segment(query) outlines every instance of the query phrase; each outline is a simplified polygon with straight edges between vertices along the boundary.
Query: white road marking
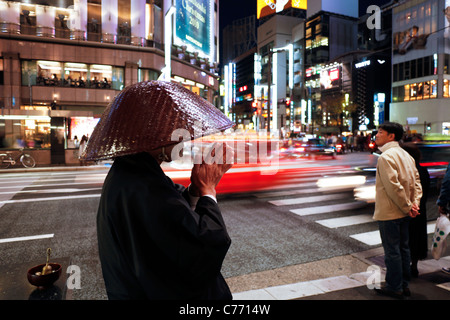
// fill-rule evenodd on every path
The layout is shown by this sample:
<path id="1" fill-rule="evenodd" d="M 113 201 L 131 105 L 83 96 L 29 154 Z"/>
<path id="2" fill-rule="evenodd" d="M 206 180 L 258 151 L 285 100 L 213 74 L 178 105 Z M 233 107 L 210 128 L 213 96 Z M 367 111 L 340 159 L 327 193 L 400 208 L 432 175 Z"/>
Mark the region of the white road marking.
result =
<path id="1" fill-rule="evenodd" d="M 82 198 L 94 198 L 99 197 L 102 195 L 100 194 L 93 194 L 91 195 L 86 195 L 68 196 L 54 197 L 40 198 L 20 199 L 12 200 L 0 201 L 0 204 L 6 204 L 17 203 L 30 202 L 45 201 L 64 200 Z"/>
<path id="2" fill-rule="evenodd" d="M 350 235 L 350 237 L 366 244 L 372 246 L 381 244 L 381 239 L 380 234 L 378 230 L 375 231 L 362 233 L 358 234 Z"/>
<path id="3" fill-rule="evenodd" d="M 318 214 L 325 213 L 335 212 L 336 211 L 351 210 L 363 208 L 367 206 L 367 202 L 358 201 L 356 202 L 347 203 L 339 204 L 328 205 L 326 206 L 312 207 L 299 209 L 289 210 L 293 213 L 301 216 Z"/>
<path id="4" fill-rule="evenodd" d="M 329 228 L 336 228 L 349 226 L 366 223 L 373 222 L 374 222 L 373 218 L 373 214 L 359 214 L 361 215 L 356 215 L 344 217 L 335 218 L 320 220 L 315 221 L 320 224 Z"/>
<path id="5" fill-rule="evenodd" d="M 305 197 L 289 199 L 279 200 L 270 201 L 268 202 L 274 205 L 279 206 L 291 205 L 308 203 L 325 201 L 342 199 L 348 197 L 348 195 L 344 194 L 335 194 L 331 195 L 325 195 L 309 197 Z"/>
<path id="6" fill-rule="evenodd" d="M 362 233 L 358 234 L 350 235 L 350 237 L 364 243 L 368 245 L 379 245 L 383 242 L 381 242 L 381 238 L 378 230 L 375 231 Z M 431 221 L 427 223 L 427 233 L 430 234 L 434 233 L 435 227 L 435 221 Z"/>
<path id="7" fill-rule="evenodd" d="M 85 189 L 69 188 L 65 188 L 63 189 L 44 189 L 30 190 L 10 191 L 0 192 L 0 195 L 5 194 L 14 194 L 33 193 L 71 193 L 89 191 L 97 190 L 101 190 L 103 188 L 89 188 Z"/>
<path id="8" fill-rule="evenodd" d="M 41 235 L 29 236 L 10 238 L 0 239 L 0 243 L 15 242 L 19 241 L 34 240 L 41 239 L 50 238 L 54 237 L 54 234 L 45 234 Z"/>

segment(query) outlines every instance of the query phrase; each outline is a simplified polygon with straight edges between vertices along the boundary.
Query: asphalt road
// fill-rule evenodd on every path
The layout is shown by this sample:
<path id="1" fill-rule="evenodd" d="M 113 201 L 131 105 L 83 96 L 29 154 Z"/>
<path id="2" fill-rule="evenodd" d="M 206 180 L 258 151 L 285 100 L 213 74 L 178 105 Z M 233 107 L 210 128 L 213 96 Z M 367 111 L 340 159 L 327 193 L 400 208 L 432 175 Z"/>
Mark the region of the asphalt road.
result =
<path id="1" fill-rule="evenodd" d="M 227 278 L 355 253 L 380 246 L 377 236 L 377 224 L 371 220 L 374 203 L 356 200 L 354 196 L 354 183 L 344 187 L 356 174 L 352 168 L 369 164 L 372 160 L 366 153 L 339 156 L 336 160 L 311 161 L 306 159 L 298 165 L 303 169 L 285 180 L 285 184 L 252 192 L 219 194 L 218 199 L 232 242 L 231 247 L 223 265 L 223 276 Z M 4 173 L 0 174 L 0 216 L 2 220 L 0 227 L 0 265 L 5 266 L 39 260 L 45 261 L 47 248 L 52 247 L 51 261 L 69 257 L 71 265 L 79 266 L 81 271 L 81 289 L 73 290 L 72 298 L 82 300 L 102 300 L 106 298 L 97 251 L 95 219 L 101 188 L 108 169 L 49 172 Z M 339 182 L 341 186 L 332 185 L 325 189 L 318 187 L 324 182 Z M 435 200 L 435 194 L 429 200 L 430 213 L 433 209 Z M 371 183 L 366 178 L 366 185 Z"/>

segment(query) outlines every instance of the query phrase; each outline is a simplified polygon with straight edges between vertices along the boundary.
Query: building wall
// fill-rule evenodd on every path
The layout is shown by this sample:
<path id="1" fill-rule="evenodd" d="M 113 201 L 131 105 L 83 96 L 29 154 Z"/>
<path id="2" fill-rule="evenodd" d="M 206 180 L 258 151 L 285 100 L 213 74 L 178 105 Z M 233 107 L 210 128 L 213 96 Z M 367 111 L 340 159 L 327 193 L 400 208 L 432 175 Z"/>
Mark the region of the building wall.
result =
<path id="1" fill-rule="evenodd" d="M 449 20 L 445 15 L 444 10 L 450 7 L 450 1 L 427 0 L 407 3 L 394 9 L 393 16 L 393 55 L 392 62 L 393 78 L 392 91 L 393 101 L 390 108 L 390 120 L 399 122 L 420 133 L 443 133 L 443 124 L 450 122 L 450 106 L 449 83 L 450 79 L 449 62 L 450 44 Z M 427 131 L 423 123 L 431 123 L 431 130 Z"/>
<path id="2" fill-rule="evenodd" d="M 262 48 L 273 43 L 273 48 L 282 48 L 292 43 L 292 28 L 297 25 L 303 23 L 304 19 L 294 17 L 279 15 L 275 15 L 258 28 L 258 51 L 260 54 Z M 286 63 L 287 52 L 280 52 L 276 54 L 277 64 L 273 66 L 272 71 L 277 70 L 276 75 L 272 74 L 272 79 L 278 100 L 277 110 L 278 114 L 276 119 L 277 123 L 276 128 L 278 129 L 286 127 L 286 105 L 279 102 L 286 99 L 286 97 L 290 98 L 290 95 L 287 91 L 288 71 L 288 67 Z M 274 83 L 276 78 L 277 86 Z M 267 86 L 267 83 L 263 84 Z"/>
<path id="3" fill-rule="evenodd" d="M 307 17 L 308 18 L 312 16 L 321 11 L 333 12 L 334 13 L 352 17 L 357 18 L 359 14 L 359 0 L 338 0 L 340 1 L 332 0 L 308 0 Z"/>

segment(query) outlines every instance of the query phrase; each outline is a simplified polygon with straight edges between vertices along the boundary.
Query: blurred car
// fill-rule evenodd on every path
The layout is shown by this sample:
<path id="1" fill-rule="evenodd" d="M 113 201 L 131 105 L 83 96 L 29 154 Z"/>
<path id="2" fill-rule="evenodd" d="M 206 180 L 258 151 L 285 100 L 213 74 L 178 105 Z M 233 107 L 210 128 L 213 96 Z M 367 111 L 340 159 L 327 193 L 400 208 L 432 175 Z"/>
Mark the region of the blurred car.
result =
<path id="1" fill-rule="evenodd" d="M 280 156 L 289 158 L 310 157 L 329 156 L 334 159 L 337 153 L 335 147 L 327 145 L 323 139 L 315 138 L 308 138 L 310 139 L 296 140 L 291 140 L 289 144 L 285 144 L 281 147 L 280 152 Z"/>
<path id="2" fill-rule="evenodd" d="M 414 144 L 418 147 L 421 152 L 422 158 L 420 162 L 421 166 L 426 167 L 430 175 L 430 181 L 431 183 L 430 188 L 435 188 L 440 191 L 442 180 L 446 172 L 450 159 L 450 143 L 446 142 L 430 142 L 415 142 Z M 375 162 L 373 166 L 356 168 L 357 170 L 372 178 L 371 181 L 375 184 L 376 164 Z M 371 154 L 379 156 L 381 152 L 377 150 Z"/>
<path id="3" fill-rule="evenodd" d="M 420 142 L 415 143 L 421 152 L 422 156 L 422 160 L 420 162 L 421 165 L 427 168 L 430 175 L 432 186 L 435 186 L 439 190 L 444 176 L 450 161 L 450 143 L 438 143 Z"/>

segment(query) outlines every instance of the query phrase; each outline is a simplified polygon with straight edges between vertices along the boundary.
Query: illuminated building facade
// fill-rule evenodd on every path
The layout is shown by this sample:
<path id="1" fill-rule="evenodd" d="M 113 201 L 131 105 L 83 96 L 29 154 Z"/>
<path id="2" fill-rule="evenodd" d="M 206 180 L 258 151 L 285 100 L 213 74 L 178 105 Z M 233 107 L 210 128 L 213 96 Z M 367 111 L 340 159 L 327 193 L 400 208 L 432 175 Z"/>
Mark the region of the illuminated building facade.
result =
<path id="1" fill-rule="evenodd" d="M 43 6 L 39 0 L 22 1 L 0 1 L 0 148 L 7 149 L 28 148 L 39 164 L 61 164 L 78 163 L 75 135 L 79 141 L 83 135 L 89 135 L 105 108 L 123 88 L 136 82 L 161 78 L 169 56 L 171 76 L 169 80 L 179 82 L 214 104 L 218 104 L 219 77 L 217 73 L 218 49 L 218 0 L 47 0 Z M 169 25 L 173 31 L 170 37 L 164 37 Z M 164 47 L 167 42 L 170 46 L 168 50 Z M 166 14 L 174 7 L 170 15 Z"/>
<path id="2" fill-rule="evenodd" d="M 450 0 L 424 0 L 422 1 L 409 1 L 393 9 L 392 32 L 393 41 L 392 72 L 392 102 L 390 110 L 390 120 L 399 122 L 406 126 L 413 132 L 425 134 L 433 133 L 450 135 L 449 83 L 450 79 Z"/>
<path id="3" fill-rule="evenodd" d="M 352 99 L 344 94 L 351 94 L 351 87 L 347 92 L 343 92 L 346 82 L 352 76 L 348 76 L 349 71 L 342 66 L 341 57 L 357 49 L 357 17 L 358 1 L 353 1 L 351 7 L 353 11 L 356 6 L 356 15 L 351 11 L 346 15 L 333 13 L 338 9 L 344 7 L 340 4 L 336 8 L 330 3 L 330 9 L 335 11 L 328 11 L 326 6 L 313 9 L 308 8 L 308 17 L 305 23 L 305 93 L 303 105 L 306 105 L 306 126 L 305 131 L 318 134 L 324 133 L 337 133 L 350 130 L 344 122 L 341 116 L 333 117 L 343 112 L 336 110 L 341 108 L 342 101 Z"/>

